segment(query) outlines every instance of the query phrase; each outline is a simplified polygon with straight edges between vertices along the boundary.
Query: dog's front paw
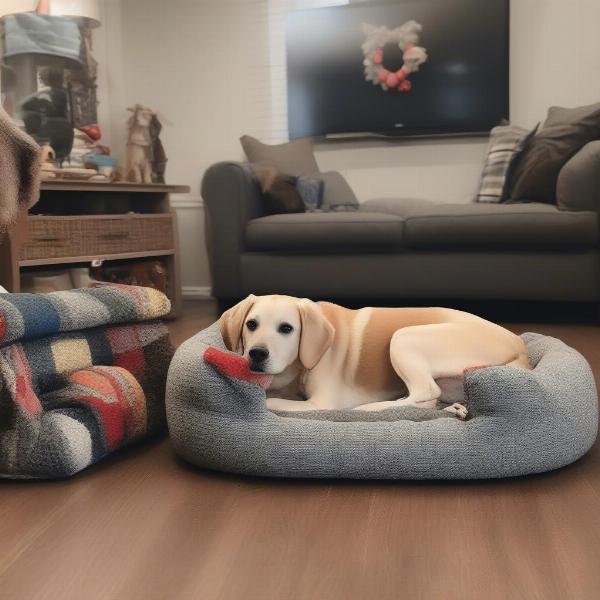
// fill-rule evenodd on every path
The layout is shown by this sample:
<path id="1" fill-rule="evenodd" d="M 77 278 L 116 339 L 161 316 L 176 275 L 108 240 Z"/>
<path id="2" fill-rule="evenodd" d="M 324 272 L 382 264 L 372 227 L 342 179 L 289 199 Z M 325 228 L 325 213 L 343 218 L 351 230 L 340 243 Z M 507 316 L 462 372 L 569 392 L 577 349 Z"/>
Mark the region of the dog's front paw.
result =
<path id="1" fill-rule="evenodd" d="M 449 412 L 461 420 L 465 420 L 468 415 L 468 410 L 463 404 L 455 403 L 443 409 L 445 412 Z"/>
<path id="2" fill-rule="evenodd" d="M 286 409 L 281 406 L 285 404 L 285 400 L 275 397 L 266 397 L 266 406 L 268 410 L 273 411 L 284 410 Z"/>

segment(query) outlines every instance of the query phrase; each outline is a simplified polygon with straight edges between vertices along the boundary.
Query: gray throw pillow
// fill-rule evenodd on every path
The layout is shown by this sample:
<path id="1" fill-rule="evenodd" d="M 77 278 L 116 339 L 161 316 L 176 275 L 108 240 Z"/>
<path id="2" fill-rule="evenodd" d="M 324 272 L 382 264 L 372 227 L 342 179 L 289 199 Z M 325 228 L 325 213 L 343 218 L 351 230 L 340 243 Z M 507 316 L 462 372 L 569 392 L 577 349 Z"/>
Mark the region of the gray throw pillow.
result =
<path id="1" fill-rule="evenodd" d="M 568 161 L 561 170 L 557 182 L 557 204 L 560 209 L 567 210 L 585 210 L 600 211 L 600 140 L 596 140 L 587 144 Z"/>
<path id="2" fill-rule="evenodd" d="M 321 206 L 324 211 L 350 211 L 359 209 L 359 203 L 354 193 L 345 179 L 339 172 L 333 171 L 321 173 L 317 176 L 324 181 L 323 200 Z"/>
<path id="3" fill-rule="evenodd" d="M 257 139 L 244 134 L 240 139 L 241 144 L 247 158 L 250 163 L 274 166 L 279 172 L 294 176 L 315 174 L 319 170 L 314 155 L 310 139 L 306 138 L 291 141 L 287 143 L 275 145 L 264 144 Z"/>
<path id="4" fill-rule="evenodd" d="M 511 177 L 510 201 L 556 203 L 556 185 L 560 170 L 581 148 L 591 141 L 600 138 L 600 108 L 594 111 L 594 105 L 577 109 L 563 109 L 556 107 L 551 108 L 542 129 L 532 139 L 527 149 Z"/>
<path id="5" fill-rule="evenodd" d="M 594 113 L 600 112 L 600 103 L 597 103 L 574 108 L 554 107 L 549 108 L 546 120 L 543 125 L 543 128 L 560 125 L 570 125 L 577 122 Z"/>
<path id="6" fill-rule="evenodd" d="M 487 151 L 486 160 L 482 172 L 479 190 L 476 197 L 476 202 L 493 203 L 499 203 L 506 199 L 509 177 L 519 156 L 524 150 L 538 128 L 531 131 L 514 125 L 502 125 L 493 128 L 490 133 L 490 139 Z"/>

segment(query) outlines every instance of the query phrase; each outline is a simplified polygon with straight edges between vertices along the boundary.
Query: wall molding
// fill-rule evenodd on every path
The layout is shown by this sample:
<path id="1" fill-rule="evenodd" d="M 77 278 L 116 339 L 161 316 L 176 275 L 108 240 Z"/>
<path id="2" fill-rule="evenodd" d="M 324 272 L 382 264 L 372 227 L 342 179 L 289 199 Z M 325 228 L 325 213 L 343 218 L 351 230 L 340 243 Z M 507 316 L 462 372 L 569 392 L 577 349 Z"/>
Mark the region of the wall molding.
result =
<path id="1" fill-rule="evenodd" d="M 204 209 L 204 202 L 201 196 L 196 196 L 190 195 L 180 199 L 171 198 L 171 204 L 172 208 L 177 209 Z"/>
<path id="2" fill-rule="evenodd" d="M 182 292 L 184 299 L 205 299 L 212 298 L 212 290 L 210 286 L 182 286 Z"/>

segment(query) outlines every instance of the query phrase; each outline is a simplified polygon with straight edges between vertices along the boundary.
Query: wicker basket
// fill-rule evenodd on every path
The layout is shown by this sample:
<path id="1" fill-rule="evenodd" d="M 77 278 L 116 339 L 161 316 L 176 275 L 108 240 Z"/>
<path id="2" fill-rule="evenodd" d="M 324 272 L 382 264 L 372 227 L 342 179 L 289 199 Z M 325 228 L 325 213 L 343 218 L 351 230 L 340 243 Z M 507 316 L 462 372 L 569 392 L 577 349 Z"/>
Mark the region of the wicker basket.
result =
<path id="1" fill-rule="evenodd" d="M 30 216 L 27 221 L 27 238 L 21 249 L 21 260 L 28 260 L 82 255 L 82 246 L 81 224 L 79 219 L 56 217 L 36 217 Z"/>
<path id="2" fill-rule="evenodd" d="M 172 214 L 129 214 L 129 215 L 72 217 L 48 216 L 30 216 L 28 220 L 28 237 L 22 247 L 21 260 L 34 260 L 48 258 L 73 257 L 92 257 L 105 258 L 116 255 L 138 252 L 163 250 L 168 251 L 175 248 Z"/>

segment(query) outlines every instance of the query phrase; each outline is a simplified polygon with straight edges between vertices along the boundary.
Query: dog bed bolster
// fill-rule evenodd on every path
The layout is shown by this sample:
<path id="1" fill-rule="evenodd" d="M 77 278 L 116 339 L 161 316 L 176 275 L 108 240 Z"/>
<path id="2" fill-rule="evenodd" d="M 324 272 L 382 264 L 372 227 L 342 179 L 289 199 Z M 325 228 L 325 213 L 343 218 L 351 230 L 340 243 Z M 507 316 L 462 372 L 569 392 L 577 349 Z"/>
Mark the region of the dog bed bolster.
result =
<path id="1" fill-rule="evenodd" d="M 470 370 L 465 373 L 464 386 L 470 417 L 463 422 L 439 410 L 402 407 L 377 412 L 349 411 L 317 411 L 274 414 L 266 409 L 265 398 L 266 378 L 247 373 L 238 355 L 227 352 L 216 323 L 183 344 L 176 353 L 169 370 L 166 399 L 168 423 L 176 454 L 198 466 L 227 472 L 277 477 L 361 478 L 374 479 L 465 479 L 509 477 L 552 470 L 574 462 L 588 451 L 596 438 L 598 423 L 597 395 L 593 375 L 587 362 L 579 353 L 555 338 L 529 333 L 523 335 L 534 368 L 530 371 L 505 366 Z"/>

